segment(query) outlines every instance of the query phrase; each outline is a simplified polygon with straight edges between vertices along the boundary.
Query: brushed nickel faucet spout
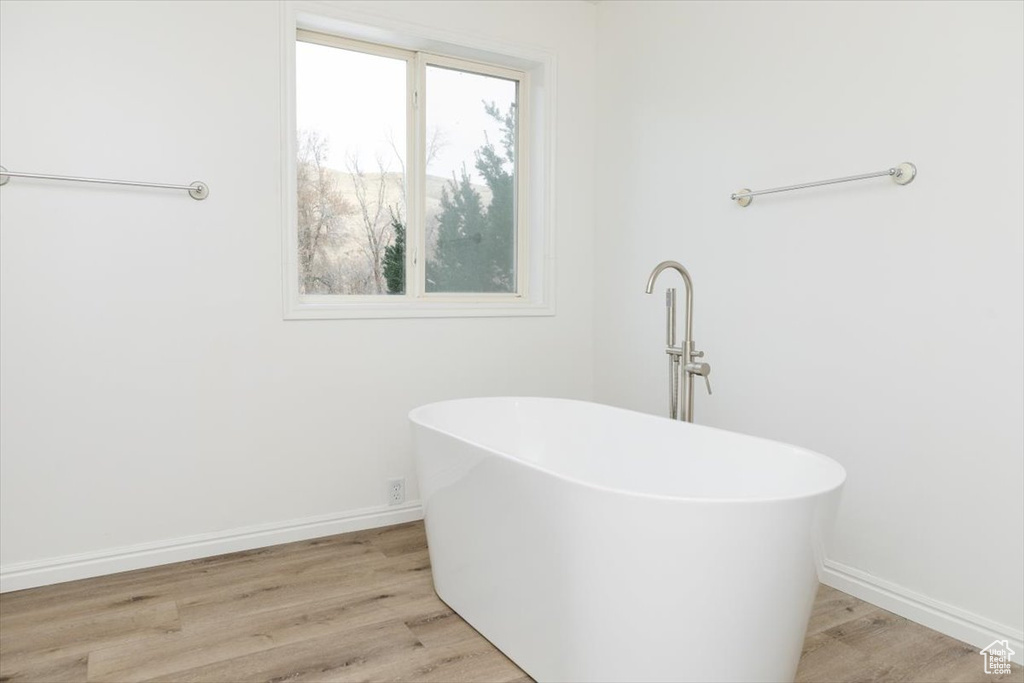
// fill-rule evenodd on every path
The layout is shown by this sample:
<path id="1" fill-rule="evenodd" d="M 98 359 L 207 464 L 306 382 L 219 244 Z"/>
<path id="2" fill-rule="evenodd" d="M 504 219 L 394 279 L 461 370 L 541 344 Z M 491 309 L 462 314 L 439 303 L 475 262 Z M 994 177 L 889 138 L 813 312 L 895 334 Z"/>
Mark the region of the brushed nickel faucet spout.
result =
<path id="1" fill-rule="evenodd" d="M 664 261 L 656 266 L 649 277 L 646 288 L 646 293 L 651 295 L 655 283 L 659 275 L 666 269 L 672 269 L 678 272 L 684 281 L 686 293 L 685 309 L 686 313 L 684 337 L 684 341 L 692 340 L 692 325 L 693 291 L 692 281 L 687 269 L 676 261 Z M 673 326 L 671 333 L 671 337 L 668 341 L 668 346 L 674 346 L 675 331 Z M 675 318 L 675 307 L 672 305 L 672 317 Z"/>
<path id="2" fill-rule="evenodd" d="M 680 345 L 676 346 L 676 291 L 673 287 L 666 290 L 666 352 L 669 356 L 669 387 L 670 391 L 669 414 L 670 418 L 693 422 L 693 375 L 701 375 L 705 380 L 709 395 L 711 391 L 709 376 L 711 371 L 710 364 L 694 362 L 704 356 L 704 352 L 695 350 L 692 332 L 693 302 L 693 291 L 692 280 L 686 268 L 676 261 L 663 261 L 656 266 L 650 274 L 645 292 L 651 294 L 658 276 L 666 269 L 676 270 L 683 279 L 686 293 L 685 300 L 685 312 L 684 339 Z"/>

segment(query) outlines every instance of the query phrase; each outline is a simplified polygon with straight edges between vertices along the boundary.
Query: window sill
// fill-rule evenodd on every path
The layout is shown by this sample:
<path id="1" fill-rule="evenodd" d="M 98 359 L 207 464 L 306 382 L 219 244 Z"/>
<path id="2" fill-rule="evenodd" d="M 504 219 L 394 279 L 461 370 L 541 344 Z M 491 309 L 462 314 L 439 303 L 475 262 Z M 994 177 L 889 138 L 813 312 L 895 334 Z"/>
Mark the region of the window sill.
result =
<path id="1" fill-rule="evenodd" d="M 284 311 L 284 320 L 349 319 L 443 318 L 490 317 L 520 317 L 553 316 L 555 311 L 552 303 L 510 302 L 501 303 L 493 302 L 422 302 L 397 301 L 395 302 L 295 303 Z"/>

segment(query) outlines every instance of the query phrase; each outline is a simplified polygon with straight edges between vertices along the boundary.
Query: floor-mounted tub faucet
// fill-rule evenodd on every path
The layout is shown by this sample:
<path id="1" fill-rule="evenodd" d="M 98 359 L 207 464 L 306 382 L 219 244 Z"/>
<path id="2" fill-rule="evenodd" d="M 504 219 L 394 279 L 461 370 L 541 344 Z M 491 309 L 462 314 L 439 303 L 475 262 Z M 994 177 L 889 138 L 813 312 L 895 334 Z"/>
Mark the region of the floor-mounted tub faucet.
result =
<path id="1" fill-rule="evenodd" d="M 683 279 L 686 291 L 685 310 L 685 333 L 681 345 L 676 346 L 676 288 L 666 289 L 666 313 L 667 319 L 666 352 L 669 356 L 669 384 L 670 390 L 669 413 L 670 418 L 692 422 L 694 393 L 693 384 L 693 375 L 699 375 L 704 378 L 709 395 L 712 393 L 709 377 L 711 370 L 710 364 L 696 361 L 704 356 L 704 352 L 695 350 L 692 333 L 693 293 L 692 283 L 689 273 L 680 263 L 673 261 L 663 261 L 656 266 L 649 277 L 646 288 L 646 293 L 651 295 L 656 280 L 662 271 L 669 269 L 675 269 Z"/>

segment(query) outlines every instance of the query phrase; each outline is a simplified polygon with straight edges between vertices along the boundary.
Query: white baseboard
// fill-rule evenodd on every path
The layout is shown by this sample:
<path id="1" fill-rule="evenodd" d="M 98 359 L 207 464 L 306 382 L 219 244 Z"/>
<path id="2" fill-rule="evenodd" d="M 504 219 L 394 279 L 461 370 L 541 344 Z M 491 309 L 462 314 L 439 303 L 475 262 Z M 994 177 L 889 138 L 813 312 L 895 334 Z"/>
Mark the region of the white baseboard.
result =
<path id="1" fill-rule="evenodd" d="M 417 500 L 401 506 L 384 506 L 355 510 L 337 514 L 259 525 L 93 552 L 0 566 L 0 592 L 7 592 L 228 553 L 418 520 L 423 518 L 422 506 Z"/>
<path id="2" fill-rule="evenodd" d="M 827 559 L 819 570 L 819 578 L 822 583 L 944 634 L 982 649 L 996 640 L 1008 640 L 1010 647 L 1015 653 L 1012 658 L 1015 662 L 1024 664 L 1024 635 L 1021 631 L 914 592 L 904 587 L 879 578 L 861 570 Z"/>

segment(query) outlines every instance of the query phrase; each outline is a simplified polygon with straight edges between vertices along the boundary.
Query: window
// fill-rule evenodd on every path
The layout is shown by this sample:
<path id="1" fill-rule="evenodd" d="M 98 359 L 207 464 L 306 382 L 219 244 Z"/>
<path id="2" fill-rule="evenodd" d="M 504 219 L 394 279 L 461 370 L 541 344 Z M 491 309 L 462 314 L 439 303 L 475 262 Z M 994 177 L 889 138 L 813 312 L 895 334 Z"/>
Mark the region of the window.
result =
<path id="1" fill-rule="evenodd" d="M 530 69 L 364 41 L 301 28 L 294 33 L 294 73 L 289 151 L 286 257 L 286 318 L 303 318 L 551 314 L 550 302 L 544 297 L 549 236 L 545 229 L 544 192 L 538 190 L 530 160 L 538 144 L 532 138 Z"/>
<path id="2" fill-rule="evenodd" d="M 407 57 L 403 54 L 376 54 L 337 47 L 334 41 L 303 32 L 296 46 L 296 214 L 298 237 L 299 291 L 301 295 L 357 295 L 404 294 L 404 263 L 400 239 L 408 221 L 406 168 L 407 164 L 406 105 Z"/>

